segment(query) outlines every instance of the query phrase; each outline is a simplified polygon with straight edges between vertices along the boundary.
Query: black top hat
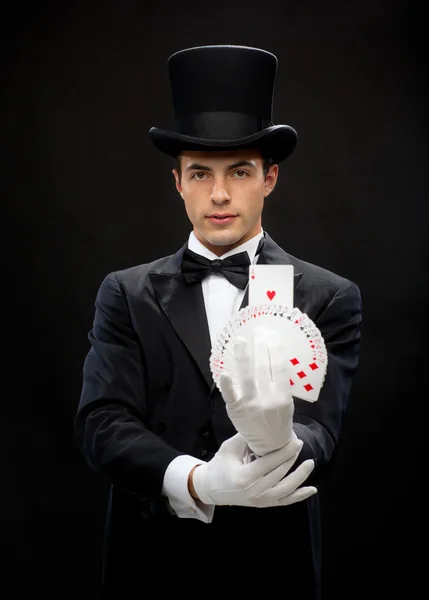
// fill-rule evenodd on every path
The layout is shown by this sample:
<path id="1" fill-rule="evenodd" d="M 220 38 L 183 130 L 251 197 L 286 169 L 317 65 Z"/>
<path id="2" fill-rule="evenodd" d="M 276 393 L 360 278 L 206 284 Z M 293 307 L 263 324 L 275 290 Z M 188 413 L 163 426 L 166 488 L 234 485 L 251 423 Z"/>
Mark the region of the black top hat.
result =
<path id="1" fill-rule="evenodd" d="M 176 132 L 153 127 L 149 131 L 150 139 L 159 150 L 173 157 L 185 150 L 195 150 L 204 151 L 258 148 L 264 157 L 272 157 L 277 164 L 288 157 L 295 148 L 297 137 L 295 129 L 287 125 L 274 125 L 272 121 L 273 92 L 278 58 L 268 51 L 251 47 L 231 45 L 211 45 L 180 50 L 169 57 L 168 66 L 174 110 Z"/>

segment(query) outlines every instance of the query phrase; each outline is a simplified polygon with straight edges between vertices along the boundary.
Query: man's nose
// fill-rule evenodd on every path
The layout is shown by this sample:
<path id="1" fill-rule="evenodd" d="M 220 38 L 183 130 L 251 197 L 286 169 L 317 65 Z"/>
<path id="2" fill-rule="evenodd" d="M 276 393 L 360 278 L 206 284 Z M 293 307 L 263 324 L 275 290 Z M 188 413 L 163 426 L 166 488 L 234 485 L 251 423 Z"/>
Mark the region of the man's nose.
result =
<path id="1" fill-rule="evenodd" d="M 212 201 L 219 204 L 231 200 L 229 193 L 225 184 L 223 181 L 218 181 L 214 182 L 212 191 L 211 196 Z"/>

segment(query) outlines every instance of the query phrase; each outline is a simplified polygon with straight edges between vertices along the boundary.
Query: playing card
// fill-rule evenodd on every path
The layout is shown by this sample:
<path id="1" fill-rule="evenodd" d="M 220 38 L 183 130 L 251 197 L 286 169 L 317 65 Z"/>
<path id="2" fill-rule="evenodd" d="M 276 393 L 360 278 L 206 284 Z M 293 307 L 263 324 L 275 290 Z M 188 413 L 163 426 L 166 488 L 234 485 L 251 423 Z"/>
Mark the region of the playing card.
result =
<path id="1" fill-rule="evenodd" d="M 218 336 L 217 340 L 213 346 L 210 358 L 210 366 L 217 369 L 226 367 L 231 368 L 235 368 L 235 360 L 233 356 L 232 340 L 231 335 L 225 328 Z"/>
<path id="2" fill-rule="evenodd" d="M 294 299 L 293 295 L 294 275 L 294 269 L 293 265 L 275 265 L 255 264 L 250 267 L 249 274 L 249 306 L 258 305 L 268 303 L 273 303 L 280 304 L 287 307 L 293 307 L 293 303 Z"/>
<path id="3" fill-rule="evenodd" d="M 293 395 L 304 400 L 313 401 L 317 400 L 325 378 L 327 362 L 327 353 L 323 343 L 318 343 L 319 348 L 316 348 L 315 340 L 318 339 L 322 342 L 322 338 L 307 338 L 299 327 L 289 326 L 286 337 L 282 339 L 286 348 L 288 360 L 288 366 L 291 374 L 290 379 Z"/>

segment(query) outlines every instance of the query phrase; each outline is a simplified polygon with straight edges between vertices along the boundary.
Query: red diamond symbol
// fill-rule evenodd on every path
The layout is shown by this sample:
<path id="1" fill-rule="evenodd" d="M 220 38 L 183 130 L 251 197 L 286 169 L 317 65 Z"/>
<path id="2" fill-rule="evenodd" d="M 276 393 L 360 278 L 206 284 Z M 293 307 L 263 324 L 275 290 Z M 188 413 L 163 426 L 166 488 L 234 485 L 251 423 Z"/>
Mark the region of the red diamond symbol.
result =
<path id="1" fill-rule="evenodd" d="M 319 368 L 317 364 L 315 363 L 310 364 L 309 366 L 313 371 Z"/>
<path id="2" fill-rule="evenodd" d="M 305 377 L 306 377 L 306 375 L 304 371 L 301 371 L 296 374 L 301 378 L 301 379 Z"/>
<path id="3" fill-rule="evenodd" d="M 290 378 L 290 385 L 294 385 L 294 383 Z"/>
<path id="4" fill-rule="evenodd" d="M 295 358 L 292 358 L 290 362 L 294 365 L 295 365 L 299 364 L 299 360 Z"/>
<path id="5" fill-rule="evenodd" d="M 309 391 L 313 389 L 312 385 L 311 384 L 307 384 L 303 387 L 307 390 L 305 391 Z"/>

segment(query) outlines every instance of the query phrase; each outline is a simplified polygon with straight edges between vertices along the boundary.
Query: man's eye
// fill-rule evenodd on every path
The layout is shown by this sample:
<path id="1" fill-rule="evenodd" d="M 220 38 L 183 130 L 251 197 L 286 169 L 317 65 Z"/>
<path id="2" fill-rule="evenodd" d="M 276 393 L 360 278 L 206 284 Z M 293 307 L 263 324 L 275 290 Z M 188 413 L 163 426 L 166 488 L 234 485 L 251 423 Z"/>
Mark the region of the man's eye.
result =
<path id="1" fill-rule="evenodd" d="M 193 178 L 199 179 L 203 179 L 205 175 L 205 173 L 203 172 L 197 172 L 193 174 L 192 177 Z"/>
<path id="2" fill-rule="evenodd" d="M 247 172 L 243 170 L 237 170 L 236 172 L 235 170 L 235 175 L 239 176 L 237 177 L 240 178 L 244 178 L 247 174 Z"/>

